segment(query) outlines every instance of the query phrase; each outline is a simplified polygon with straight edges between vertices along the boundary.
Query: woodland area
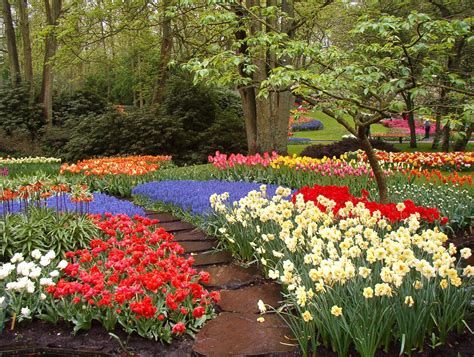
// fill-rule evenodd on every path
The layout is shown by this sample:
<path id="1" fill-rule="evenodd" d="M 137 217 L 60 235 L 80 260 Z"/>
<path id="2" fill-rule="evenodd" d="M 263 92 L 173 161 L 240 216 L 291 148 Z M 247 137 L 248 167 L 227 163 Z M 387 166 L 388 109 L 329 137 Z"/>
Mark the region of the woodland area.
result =
<path id="1" fill-rule="evenodd" d="M 167 153 L 185 162 L 205 160 L 209 147 L 229 152 L 248 150 L 249 154 L 274 150 L 283 153 L 287 150 L 287 131 L 291 105 L 296 95 L 333 118 L 369 147 L 364 134 L 369 126 L 391 116 L 406 112 L 412 132 L 411 147 L 417 146 L 414 130 L 414 114 L 436 117 L 436 134 L 433 147 L 443 144 L 444 151 L 465 149 L 474 128 L 472 118 L 473 8 L 470 0 L 382 1 L 298 1 L 280 0 L 212 1 L 136 0 L 122 1 L 2 0 L 2 15 L 0 21 L 0 123 L 3 145 L 0 150 L 35 151 L 71 160 L 93 155 Z M 114 146 L 104 138 L 120 138 L 122 144 Z M 212 142 L 215 132 L 225 133 L 219 142 Z M 120 132 L 113 128 L 119 122 L 124 122 Z M 132 136 L 137 137 L 137 144 L 126 139 Z"/>

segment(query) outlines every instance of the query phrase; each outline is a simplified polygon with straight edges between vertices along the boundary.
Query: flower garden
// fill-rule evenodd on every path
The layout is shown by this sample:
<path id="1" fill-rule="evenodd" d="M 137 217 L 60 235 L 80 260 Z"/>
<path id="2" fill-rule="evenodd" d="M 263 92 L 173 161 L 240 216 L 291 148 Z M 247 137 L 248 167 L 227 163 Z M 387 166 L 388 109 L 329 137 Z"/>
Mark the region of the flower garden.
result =
<path id="1" fill-rule="evenodd" d="M 249 331 L 270 329 L 278 318 L 286 337 L 277 341 L 278 348 L 260 354 L 277 352 L 304 355 L 373 356 L 381 352 L 412 355 L 425 350 L 433 352 L 459 348 L 456 342 L 468 340 L 467 350 L 473 346 L 469 341 L 473 328 L 472 310 L 474 265 L 472 261 L 474 202 L 472 183 L 473 153 L 376 153 L 388 182 L 390 203 L 379 203 L 372 170 L 363 152 L 347 153 L 339 157 L 317 159 L 268 153 L 250 156 L 216 153 L 208 157 L 208 165 L 175 167 L 170 156 L 137 156 L 88 160 L 62 165 L 54 158 L 0 159 L 0 259 L 0 345 L 32 326 L 40 333 L 45 326 L 65 325 L 61 333 L 77 339 L 88 331 L 106 331 L 127 353 L 127 335 L 142 341 L 158 341 L 164 346 L 179 346 L 201 353 L 203 340 L 215 338 L 206 334 L 226 311 L 225 304 L 233 290 L 216 288 L 217 272 L 227 260 L 203 263 L 201 250 L 189 250 L 197 233 L 216 238 L 210 253 L 220 257 L 226 250 L 239 269 L 256 268 L 263 282 L 278 289 L 277 298 L 268 300 L 262 295 L 253 296 Z M 155 219 L 156 212 L 172 214 L 177 220 Z"/>

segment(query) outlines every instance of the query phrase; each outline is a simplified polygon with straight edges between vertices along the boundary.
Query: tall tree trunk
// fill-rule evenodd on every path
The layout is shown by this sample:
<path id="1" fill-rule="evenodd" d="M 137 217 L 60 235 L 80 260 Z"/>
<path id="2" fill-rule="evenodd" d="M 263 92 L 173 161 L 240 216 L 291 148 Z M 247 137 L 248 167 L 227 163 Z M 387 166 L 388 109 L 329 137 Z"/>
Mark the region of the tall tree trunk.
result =
<path id="1" fill-rule="evenodd" d="M 280 154 L 285 155 L 287 154 L 288 138 L 288 128 L 289 122 L 290 110 L 292 99 L 292 95 L 290 91 L 281 92 L 275 93 L 270 96 L 270 103 L 272 111 L 273 133 L 273 150 L 277 151 Z"/>
<path id="2" fill-rule="evenodd" d="M 435 131 L 431 148 L 434 150 L 438 149 L 440 140 L 442 135 L 441 124 L 441 113 L 438 111 L 436 114 L 436 118 Z"/>
<path id="3" fill-rule="evenodd" d="M 21 83 L 21 77 L 17 46 L 15 33 L 13 23 L 10 4 L 8 0 L 2 0 L 2 11 L 4 23 L 6 40 L 7 44 L 7 48 L 9 60 L 10 70 L 10 76 L 11 82 L 14 87 Z"/>
<path id="4" fill-rule="evenodd" d="M 256 154 L 257 150 L 256 144 L 257 138 L 257 130 L 256 125 L 257 119 L 256 104 L 255 89 L 252 87 L 243 87 L 238 89 L 242 100 L 246 131 L 248 151 L 248 154 L 252 155 Z"/>
<path id="5" fill-rule="evenodd" d="M 447 153 L 448 151 L 449 153 L 450 145 L 450 134 L 451 130 L 450 129 L 450 125 L 449 120 L 445 125 L 442 131 L 442 150 Z"/>
<path id="6" fill-rule="evenodd" d="M 474 130 L 474 122 L 472 122 L 466 129 L 465 134 L 462 138 L 455 143 L 453 149 L 455 151 L 465 151 L 468 143 L 472 136 L 472 134 Z"/>
<path id="7" fill-rule="evenodd" d="M 43 105 L 43 109 L 48 128 L 52 128 L 53 81 L 53 68 L 52 59 L 56 53 L 57 47 L 57 40 L 54 27 L 57 26 L 57 21 L 61 12 L 62 0 L 52 0 L 51 5 L 49 0 L 44 0 L 47 20 L 47 24 L 53 28 L 47 35 L 45 41 L 45 52 L 43 68 L 43 73 L 41 91 L 41 101 Z"/>
<path id="8" fill-rule="evenodd" d="M 416 128 L 414 116 L 414 106 L 413 99 L 410 93 L 408 92 L 405 97 L 404 97 L 408 112 L 408 121 L 410 132 L 410 146 L 411 148 L 415 148 L 417 147 L 416 134 Z"/>
<path id="9" fill-rule="evenodd" d="M 23 46 L 24 75 L 24 78 L 27 84 L 29 90 L 30 96 L 30 100 L 33 100 L 34 94 L 33 69 L 32 52 L 30 34 L 29 20 L 28 15 L 28 0 L 18 0 L 18 7 L 20 19 L 20 24 Z"/>
<path id="10" fill-rule="evenodd" d="M 366 154 L 370 165 L 374 174 L 378 189 L 380 203 L 388 203 L 388 190 L 385 176 L 376 156 L 375 152 L 366 134 L 366 127 L 362 126 L 358 126 L 358 138 L 361 144 L 362 148 Z"/>
<path id="11" fill-rule="evenodd" d="M 153 105 L 158 103 L 162 103 L 164 99 L 166 86 L 166 82 L 168 77 L 168 64 L 171 58 L 172 46 L 173 46 L 172 29 L 171 17 L 166 13 L 171 4 L 171 0 L 163 0 L 163 7 L 162 11 L 163 15 L 162 26 L 162 33 L 160 51 L 160 56 L 158 66 L 158 71 L 157 75 L 151 104 Z"/>
<path id="12" fill-rule="evenodd" d="M 241 97 L 244 115 L 247 141 L 248 155 L 255 155 L 257 151 L 256 143 L 257 139 L 257 133 L 256 122 L 257 124 L 256 99 L 255 88 L 252 86 L 246 86 L 242 85 L 238 87 L 239 93 Z M 244 29 L 244 14 L 241 7 L 237 6 L 234 6 L 234 11 L 239 20 L 239 30 L 236 31 L 235 36 L 238 41 L 240 41 L 240 45 L 238 53 L 247 56 L 248 54 L 248 46 L 246 41 L 247 35 L 246 31 Z M 238 67 L 240 75 L 253 81 L 252 75 L 247 72 L 245 72 L 243 63 L 240 63 Z"/>

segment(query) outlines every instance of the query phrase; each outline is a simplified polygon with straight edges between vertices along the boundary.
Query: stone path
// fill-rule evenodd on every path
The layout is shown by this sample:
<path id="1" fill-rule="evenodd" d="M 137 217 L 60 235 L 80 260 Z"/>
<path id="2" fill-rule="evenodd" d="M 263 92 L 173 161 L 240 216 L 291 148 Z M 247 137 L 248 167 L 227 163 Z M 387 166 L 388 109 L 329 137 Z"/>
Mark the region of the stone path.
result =
<path id="1" fill-rule="evenodd" d="M 278 306 L 281 299 L 280 288 L 277 284 L 267 281 L 255 267 L 246 268 L 236 264 L 229 252 L 213 250 L 217 244 L 216 238 L 207 235 L 188 223 L 183 222 L 169 214 L 153 212 L 147 212 L 148 218 L 156 218 L 164 228 L 175 236 L 175 240 L 183 246 L 186 254 L 192 255 L 195 259 L 195 266 L 210 273 L 210 280 L 206 287 L 211 290 L 219 290 L 221 294 L 221 301 L 217 304 L 216 308 L 219 313 L 216 318 L 206 323 L 196 336 L 193 346 L 193 353 L 200 356 L 224 356 L 228 355 L 239 356 L 295 356 L 299 355 L 296 342 L 292 337 L 291 331 L 277 314 L 264 314 L 265 322 L 258 322 L 259 313 L 256 302 L 261 299 L 266 303 L 274 307 Z"/>

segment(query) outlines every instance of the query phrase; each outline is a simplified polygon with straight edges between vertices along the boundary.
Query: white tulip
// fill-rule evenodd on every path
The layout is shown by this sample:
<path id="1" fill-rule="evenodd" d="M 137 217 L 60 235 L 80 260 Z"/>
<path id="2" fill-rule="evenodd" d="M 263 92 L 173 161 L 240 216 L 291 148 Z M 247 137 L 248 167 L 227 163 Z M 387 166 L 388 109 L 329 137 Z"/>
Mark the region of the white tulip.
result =
<path id="1" fill-rule="evenodd" d="M 36 249 L 31 252 L 31 255 L 34 259 L 39 260 L 42 256 L 42 254 L 40 250 L 38 249 Z"/>
<path id="2" fill-rule="evenodd" d="M 31 313 L 31 310 L 27 307 L 23 307 L 25 308 L 21 308 L 21 314 L 22 316 L 27 318 L 30 317 Z"/>
<path id="3" fill-rule="evenodd" d="M 61 260 L 57 266 L 58 269 L 62 270 L 66 268 L 68 264 L 69 263 L 65 260 Z"/>
<path id="4" fill-rule="evenodd" d="M 11 263 L 15 263 L 20 262 L 24 260 L 24 258 L 22 254 L 23 253 L 15 253 L 11 259 L 10 258 Z"/>

